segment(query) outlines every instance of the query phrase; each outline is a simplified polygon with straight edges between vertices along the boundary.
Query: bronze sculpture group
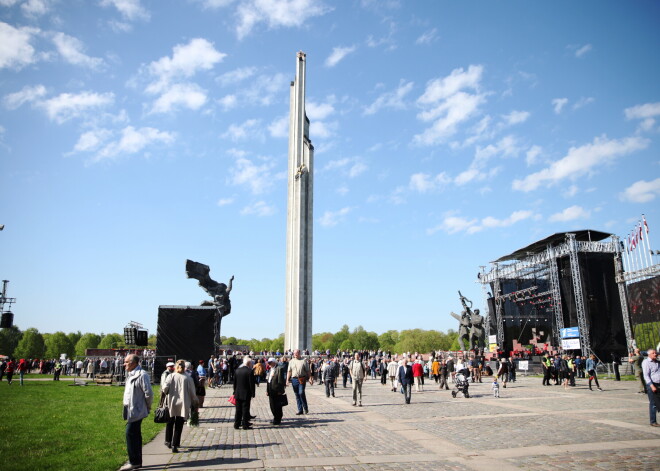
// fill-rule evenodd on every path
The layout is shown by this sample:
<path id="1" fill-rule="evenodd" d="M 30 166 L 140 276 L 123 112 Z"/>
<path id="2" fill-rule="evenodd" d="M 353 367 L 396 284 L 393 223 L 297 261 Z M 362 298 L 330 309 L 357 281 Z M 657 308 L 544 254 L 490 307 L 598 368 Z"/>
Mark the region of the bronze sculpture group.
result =
<path id="1" fill-rule="evenodd" d="M 215 306 L 216 312 L 214 334 L 214 341 L 217 346 L 221 344 L 220 332 L 221 322 L 222 318 L 231 313 L 231 304 L 229 296 L 232 289 L 232 284 L 235 276 L 230 277 L 229 284 L 219 283 L 210 277 L 210 266 L 189 260 L 186 260 L 186 273 L 188 278 L 198 279 L 199 285 L 212 299 L 212 301 L 204 300 L 200 306 Z"/>
<path id="2" fill-rule="evenodd" d="M 485 318 L 480 313 L 479 309 L 472 310 L 472 302 L 459 292 L 460 299 L 463 306 L 463 310 L 460 316 L 452 311 L 450 314 L 459 321 L 458 338 L 459 346 L 462 351 L 466 351 L 465 344 L 466 340 L 469 345 L 468 350 L 483 350 L 485 347 L 485 335 L 484 324 Z"/>

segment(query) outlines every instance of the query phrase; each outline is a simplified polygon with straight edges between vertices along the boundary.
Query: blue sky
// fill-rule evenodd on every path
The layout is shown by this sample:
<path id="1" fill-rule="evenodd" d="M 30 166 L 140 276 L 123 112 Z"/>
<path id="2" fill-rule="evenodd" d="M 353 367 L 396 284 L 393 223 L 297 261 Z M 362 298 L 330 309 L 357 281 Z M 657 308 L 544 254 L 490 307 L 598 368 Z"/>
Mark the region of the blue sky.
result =
<path id="1" fill-rule="evenodd" d="M 657 2 L 395 1 L 137 0 L 0 0 L 0 225 L 0 277 L 9 280 L 16 325 L 47 331 L 119 332 L 128 321 L 138 321 L 155 333 L 158 305 L 197 304 L 206 297 L 194 280 L 185 279 L 185 259 L 207 263 L 218 282 L 235 275 L 231 315 L 223 320 L 223 334 L 247 338 L 275 337 L 284 331 L 286 206 L 289 87 L 299 49 L 307 53 L 307 108 L 315 150 L 314 291 L 314 332 L 338 331 L 344 323 L 374 331 L 456 328 L 449 311 L 460 309 L 458 289 L 483 308 L 483 294 L 475 279 L 480 266 L 555 232 L 589 228 L 626 236 L 644 212 L 649 225 L 651 245 L 658 240 L 660 180 L 660 6 Z"/>

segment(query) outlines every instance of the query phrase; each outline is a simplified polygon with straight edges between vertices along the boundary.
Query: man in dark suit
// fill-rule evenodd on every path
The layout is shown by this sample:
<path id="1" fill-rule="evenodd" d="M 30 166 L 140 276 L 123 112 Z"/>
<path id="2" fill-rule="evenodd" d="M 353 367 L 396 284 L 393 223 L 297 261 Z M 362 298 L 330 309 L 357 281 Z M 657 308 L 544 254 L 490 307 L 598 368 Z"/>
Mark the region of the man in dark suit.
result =
<path id="1" fill-rule="evenodd" d="M 412 368 L 408 363 L 405 357 L 401 362 L 401 366 L 399 367 L 398 376 L 399 383 L 403 389 L 406 404 L 410 404 L 411 398 L 412 386 L 414 379 Z"/>
<path id="2" fill-rule="evenodd" d="M 282 408 L 285 391 L 286 378 L 281 365 L 280 366 L 275 358 L 269 358 L 268 361 L 270 368 L 267 373 L 267 394 L 269 398 L 270 409 L 273 414 L 272 425 L 280 425 L 283 414 Z"/>
<path id="3" fill-rule="evenodd" d="M 235 370 L 233 389 L 236 402 L 235 411 L 234 429 L 238 429 L 242 426 L 243 430 L 248 430 L 252 428 L 249 421 L 250 417 L 250 406 L 251 400 L 255 395 L 255 382 L 252 370 L 252 360 L 249 356 L 245 356 L 243 360 L 243 364 Z"/>

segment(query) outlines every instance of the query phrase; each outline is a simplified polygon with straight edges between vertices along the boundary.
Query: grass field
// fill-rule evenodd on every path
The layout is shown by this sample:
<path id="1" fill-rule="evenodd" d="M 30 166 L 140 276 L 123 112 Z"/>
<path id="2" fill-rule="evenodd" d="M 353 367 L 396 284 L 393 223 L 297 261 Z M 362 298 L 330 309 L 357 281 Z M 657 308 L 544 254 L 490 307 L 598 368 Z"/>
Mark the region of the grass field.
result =
<path id="1" fill-rule="evenodd" d="M 72 381 L 25 381 L 25 386 L 21 387 L 17 377 L 10 387 L 4 379 L 0 384 L 0 400 L 2 404 L 0 411 L 0 469 L 21 471 L 48 470 L 110 471 L 118 469 L 127 459 L 125 440 L 125 422 L 122 418 L 123 387 L 111 386 L 70 386 Z M 150 441 L 165 425 L 153 423 L 153 413 L 142 422 L 142 432 L 144 443 Z M 154 386 L 155 396 L 159 397 L 159 386 Z"/>

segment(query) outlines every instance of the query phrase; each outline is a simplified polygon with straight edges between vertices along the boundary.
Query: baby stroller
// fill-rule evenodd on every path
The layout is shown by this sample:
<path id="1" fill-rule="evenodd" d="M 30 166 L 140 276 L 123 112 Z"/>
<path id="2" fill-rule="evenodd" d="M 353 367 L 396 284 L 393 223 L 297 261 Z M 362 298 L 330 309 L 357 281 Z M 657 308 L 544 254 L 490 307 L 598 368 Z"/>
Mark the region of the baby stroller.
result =
<path id="1" fill-rule="evenodd" d="M 470 397 L 468 391 L 469 387 L 468 376 L 469 378 L 469 373 L 468 369 L 462 369 L 456 373 L 454 387 L 455 385 L 455 390 L 452 390 L 452 397 L 456 398 L 459 392 L 463 394 L 463 397 L 468 398 Z"/>

